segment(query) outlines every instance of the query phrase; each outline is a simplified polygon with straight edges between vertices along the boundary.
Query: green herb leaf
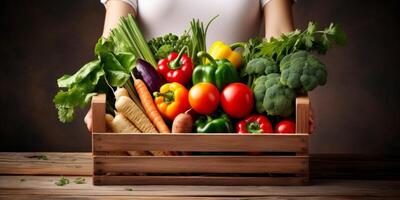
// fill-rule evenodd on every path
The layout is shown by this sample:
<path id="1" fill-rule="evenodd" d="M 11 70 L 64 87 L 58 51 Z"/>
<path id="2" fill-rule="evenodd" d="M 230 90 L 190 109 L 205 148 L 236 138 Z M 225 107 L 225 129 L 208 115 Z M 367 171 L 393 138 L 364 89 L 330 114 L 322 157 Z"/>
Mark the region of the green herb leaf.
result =
<path id="1" fill-rule="evenodd" d="M 58 186 L 62 186 L 66 185 L 70 183 L 69 179 L 68 179 L 63 176 L 61 176 L 59 180 L 54 183 Z"/>
<path id="2" fill-rule="evenodd" d="M 272 38 L 268 41 L 265 41 L 261 44 L 259 46 L 260 51 L 253 55 L 256 57 L 273 57 L 278 63 L 284 57 L 289 54 L 302 50 L 311 51 L 316 51 L 321 54 L 323 54 L 335 43 L 339 45 L 344 45 L 346 42 L 346 38 L 344 32 L 340 29 L 338 25 L 332 24 L 328 27 L 321 31 L 317 31 L 317 24 L 310 22 L 306 30 L 304 31 L 296 30 L 292 32 L 286 34 L 282 34 L 279 38 Z"/>
<path id="3" fill-rule="evenodd" d="M 104 71 L 100 69 L 99 71 L 92 73 L 96 73 L 82 81 L 77 83 L 74 83 L 73 86 L 66 91 L 60 90 L 55 96 L 53 100 L 55 106 L 58 110 L 58 116 L 60 121 L 64 123 L 69 122 L 73 120 L 75 111 L 74 110 L 77 106 L 84 107 L 89 104 L 91 97 L 96 94 L 92 92 L 95 88 L 97 83 L 99 79 L 104 73 Z M 94 82 L 95 79 L 97 82 Z"/>
<path id="4" fill-rule="evenodd" d="M 81 177 L 79 177 L 77 178 L 73 181 L 75 184 L 85 184 L 86 182 L 85 178 Z"/>
<path id="5" fill-rule="evenodd" d="M 40 154 L 42 155 L 37 156 L 37 159 L 42 160 L 48 160 L 48 157 L 44 154 Z"/>

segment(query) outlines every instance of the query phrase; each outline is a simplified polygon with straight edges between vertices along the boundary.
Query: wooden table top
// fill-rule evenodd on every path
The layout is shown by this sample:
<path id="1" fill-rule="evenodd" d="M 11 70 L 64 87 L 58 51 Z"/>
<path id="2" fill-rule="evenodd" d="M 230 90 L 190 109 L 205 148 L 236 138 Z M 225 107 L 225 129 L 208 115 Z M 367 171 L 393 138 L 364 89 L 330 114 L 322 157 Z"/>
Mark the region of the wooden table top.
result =
<path id="1" fill-rule="evenodd" d="M 310 186 L 172 186 L 160 186 L 156 185 L 142 186 L 93 186 L 91 177 L 92 169 L 92 164 L 91 153 L 49 153 L 0 153 L 0 195 L 0 199 L 117 199 L 175 199 L 179 198 L 188 199 L 305 199 L 400 199 L 400 180 L 396 178 L 388 180 L 387 178 L 370 180 L 334 179 L 328 178 L 320 172 L 315 172 Z M 70 180 L 69 184 L 62 186 L 58 186 L 54 183 L 59 180 L 61 175 Z M 85 178 L 85 183 L 81 184 L 77 184 L 72 181 L 79 177 Z M 320 158 L 310 162 L 322 162 Z M 337 167 L 346 168 L 342 165 Z"/>

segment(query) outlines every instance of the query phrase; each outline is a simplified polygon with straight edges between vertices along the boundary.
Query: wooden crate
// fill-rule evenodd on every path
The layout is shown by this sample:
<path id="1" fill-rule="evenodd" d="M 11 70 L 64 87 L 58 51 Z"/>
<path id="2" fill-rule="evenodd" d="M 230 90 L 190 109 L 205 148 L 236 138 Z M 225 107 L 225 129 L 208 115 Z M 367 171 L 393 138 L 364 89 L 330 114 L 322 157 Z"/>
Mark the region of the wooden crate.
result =
<path id="1" fill-rule="evenodd" d="M 105 133 L 105 95 L 98 95 L 92 99 L 93 119 L 93 133 L 92 137 L 93 153 L 93 185 L 162 185 L 166 184 L 177 185 L 306 185 L 309 181 L 309 161 L 308 150 L 309 144 L 308 123 L 309 101 L 308 97 L 297 97 L 296 102 L 296 134 L 263 134 L 257 135 L 219 134 L 199 134 L 195 133 L 185 134 L 153 134 L 137 133 L 127 134 Z M 135 150 L 150 151 L 154 150 L 169 151 L 202 152 L 211 152 L 207 154 L 178 156 L 120 156 L 106 153 L 121 151 L 133 151 Z M 262 155 L 250 155 L 245 152 L 267 152 Z M 214 152 L 232 152 L 227 154 L 218 154 Z"/>

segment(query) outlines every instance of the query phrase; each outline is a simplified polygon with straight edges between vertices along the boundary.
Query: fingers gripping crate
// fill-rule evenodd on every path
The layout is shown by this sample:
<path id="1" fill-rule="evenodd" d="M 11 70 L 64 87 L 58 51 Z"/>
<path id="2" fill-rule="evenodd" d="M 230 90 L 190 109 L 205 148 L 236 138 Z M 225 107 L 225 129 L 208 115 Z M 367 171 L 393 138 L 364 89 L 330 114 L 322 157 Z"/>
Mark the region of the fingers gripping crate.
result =
<path id="1" fill-rule="evenodd" d="M 307 185 L 309 180 L 309 158 L 308 154 L 309 140 L 308 127 L 309 97 L 297 97 L 296 102 L 296 134 L 254 134 L 250 135 L 228 134 L 205 134 L 191 133 L 181 134 L 117 133 L 106 133 L 105 122 L 105 95 L 99 95 L 94 97 L 92 101 L 93 125 L 92 143 L 93 147 L 93 185 L 160 185 L 164 184 L 179 185 Z M 127 156 L 107 153 L 123 151 L 165 151 L 202 152 L 195 155 L 171 156 Z M 246 152 L 267 152 L 262 154 L 250 154 Z M 215 152 L 225 152 L 223 154 Z"/>

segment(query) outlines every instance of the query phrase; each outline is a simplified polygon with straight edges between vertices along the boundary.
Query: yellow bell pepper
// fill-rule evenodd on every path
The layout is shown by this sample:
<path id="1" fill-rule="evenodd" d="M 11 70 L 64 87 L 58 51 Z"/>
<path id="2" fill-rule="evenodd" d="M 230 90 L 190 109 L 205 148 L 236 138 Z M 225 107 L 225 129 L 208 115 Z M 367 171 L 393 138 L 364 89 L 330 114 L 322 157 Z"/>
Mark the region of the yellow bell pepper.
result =
<path id="1" fill-rule="evenodd" d="M 225 44 L 221 41 L 215 41 L 211 46 L 209 50 L 209 54 L 215 59 L 219 60 L 222 59 L 226 59 L 230 61 L 236 69 L 240 68 L 240 67 L 242 63 L 242 58 L 240 53 L 232 50 L 231 47 Z M 207 59 L 206 63 L 210 62 Z"/>
<path id="2" fill-rule="evenodd" d="M 156 105 L 159 112 L 165 117 L 170 120 L 174 120 L 174 119 L 177 115 L 186 111 L 190 109 L 190 106 L 188 98 L 188 91 L 184 86 L 179 83 L 175 82 L 171 82 L 173 83 L 167 83 L 161 86 L 160 88 L 160 92 L 156 92 L 152 95 L 156 96 L 154 101 Z"/>

